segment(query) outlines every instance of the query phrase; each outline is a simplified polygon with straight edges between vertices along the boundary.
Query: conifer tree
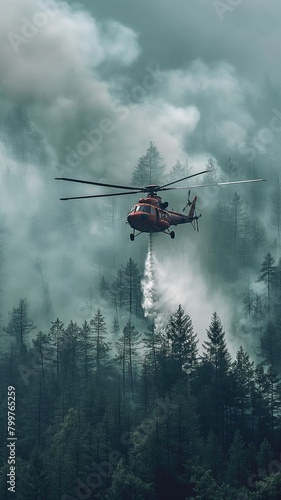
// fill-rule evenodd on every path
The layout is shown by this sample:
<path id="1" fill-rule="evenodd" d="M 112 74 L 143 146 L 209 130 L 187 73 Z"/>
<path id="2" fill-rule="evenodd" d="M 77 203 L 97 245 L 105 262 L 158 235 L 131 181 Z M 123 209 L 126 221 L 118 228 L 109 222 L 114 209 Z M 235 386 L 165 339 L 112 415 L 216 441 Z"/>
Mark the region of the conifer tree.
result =
<path id="1" fill-rule="evenodd" d="M 174 165 L 172 169 L 166 177 L 166 178 L 165 182 L 169 183 L 170 182 L 176 181 L 182 178 L 186 177 L 191 174 L 191 169 L 189 168 L 188 161 L 184 162 L 186 163 L 181 163 L 178 159 L 175 165 Z"/>
<path id="2" fill-rule="evenodd" d="M 91 326 L 87 321 L 84 321 L 80 330 L 79 339 L 79 347 L 80 357 L 83 373 L 83 377 L 85 381 L 86 388 L 88 384 L 89 374 L 90 369 L 93 365 L 94 354 L 93 353 L 93 334 Z"/>
<path id="3" fill-rule="evenodd" d="M 153 142 L 150 142 L 146 154 L 139 159 L 138 164 L 133 173 L 132 182 L 135 186 L 144 187 L 151 184 L 160 184 L 163 179 L 165 167 L 163 163 L 163 159 L 160 154 L 156 146 Z"/>
<path id="4" fill-rule="evenodd" d="M 274 281 L 275 273 L 274 259 L 271 254 L 272 253 L 268 252 L 264 259 L 264 260 L 261 266 L 260 272 L 260 276 L 258 277 L 257 282 L 264 282 L 266 286 L 267 292 L 268 314 L 270 317 L 271 301 L 271 293 Z"/>
<path id="5" fill-rule="evenodd" d="M 266 363 L 270 364 L 275 371 L 279 372 L 281 368 L 281 344 L 280 327 L 279 327 L 271 321 L 269 321 L 263 332 L 261 336 L 260 343 L 260 353 L 264 359 Z"/>
<path id="6" fill-rule="evenodd" d="M 138 360 L 138 348 L 140 341 L 140 335 L 129 319 L 123 330 L 122 336 L 118 339 L 116 343 L 117 353 L 117 358 L 122 368 L 123 392 L 124 397 L 126 393 L 126 379 L 128 376 L 129 380 L 132 398 L 134 398 L 134 374 Z"/>
<path id="7" fill-rule="evenodd" d="M 274 184 L 274 187 L 273 187 L 270 199 L 271 199 L 271 204 L 272 216 L 271 218 L 272 224 L 277 233 L 277 238 L 279 245 L 280 243 L 281 227 L 281 182 L 279 176 L 277 180 Z"/>
<path id="8" fill-rule="evenodd" d="M 33 346 L 34 351 L 35 351 L 37 363 L 39 364 L 42 371 L 42 375 L 44 379 L 45 376 L 45 366 L 47 362 L 51 359 L 52 355 L 52 351 L 50 343 L 50 337 L 46 334 L 45 334 L 41 331 L 39 331 L 35 339 L 32 340 Z"/>
<path id="9" fill-rule="evenodd" d="M 139 270 L 136 263 L 130 258 L 126 265 L 123 269 L 123 303 L 129 313 L 130 317 L 134 312 L 138 317 L 141 313 L 141 288 L 140 283 L 141 279 Z"/>
<path id="10" fill-rule="evenodd" d="M 259 450 L 257 454 L 257 458 L 258 466 L 261 468 L 262 474 L 264 470 L 264 474 L 261 475 L 265 475 L 269 474 L 269 472 L 268 467 L 274 456 L 274 454 L 272 448 L 270 444 L 266 438 L 265 437 L 260 446 Z"/>
<path id="11" fill-rule="evenodd" d="M 236 429 L 233 439 L 229 452 L 229 457 L 226 475 L 228 482 L 232 485 L 239 488 L 244 484 L 249 474 L 247 455 L 247 452 L 245 448 L 245 444 L 242 438 L 240 431 Z"/>
<path id="12" fill-rule="evenodd" d="M 78 365 L 79 343 L 80 329 L 77 323 L 71 320 L 64 332 L 64 340 L 61 347 L 61 366 L 65 381 L 67 381 L 69 387 L 73 388 L 76 377 L 78 374 Z"/>
<path id="13" fill-rule="evenodd" d="M 241 345 L 235 359 L 232 365 L 232 372 L 234 377 L 235 391 L 235 403 L 241 416 L 242 424 L 244 419 L 244 418 L 251 406 L 251 396 L 253 388 L 254 380 L 254 363 L 250 361 L 249 355 L 245 351 Z"/>
<path id="14" fill-rule="evenodd" d="M 92 334 L 94 347 L 95 359 L 95 367 L 98 374 L 101 367 L 108 359 L 109 343 L 106 341 L 107 337 L 107 332 L 105 320 L 104 316 L 102 314 L 100 309 L 98 309 L 94 317 L 90 322 L 92 330 Z"/>
<path id="15" fill-rule="evenodd" d="M 55 354 L 55 359 L 54 361 L 56 369 L 58 383 L 58 387 L 60 387 L 60 360 L 61 350 L 63 342 L 64 336 L 64 324 L 57 318 L 56 322 L 51 322 L 51 328 L 48 334 L 50 341 L 51 346 L 53 346 Z"/>
<path id="16" fill-rule="evenodd" d="M 30 319 L 29 314 L 29 307 L 26 299 L 21 298 L 18 307 L 14 307 L 12 312 L 10 314 L 10 319 L 8 324 L 4 331 L 12 337 L 16 342 L 17 346 L 21 348 L 24 347 L 26 338 L 31 331 L 35 329 L 34 321 Z"/>
<path id="17" fill-rule="evenodd" d="M 225 333 L 222 326 L 221 321 L 216 312 L 212 316 L 210 325 L 207 334 L 208 340 L 203 343 L 203 365 L 210 369 L 210 377 L 208 384 L 211 390 L 210 395 L 212 403 L 212 411 L 214 411 L 213 419 L 213 427 L 220 437 L 222 444 L 224 444 L 225 436 L 225 430 L 226 410 L 227 406 L 231 404 L 231 397 L 229 379 L 229 372 L 231 359 L 227 349 L 225 338 Z"/>
<path id="18" fill-rule="evenodd" d="M 178 362 L 180 371 L 184 370 L 189 373 L 192 373 L 196 367 L 198 359 L 198 350 L 197 345 L 198 341 L 194 333 L 191 318 L 185 314 L 181 305 L 180 304 L 177 310 L 172 316 L 171 314 L 167 327 L 167 338 L 169 339 L 171 356 Z"/>
<path id="19" fill-rule="evenodd" d="M 204 358 L 207 362 L 211 364 L 214 369 L 216 378 L 221 377 L 227 373 L 230 366 L 230 356 L 227 349 L 225 338 L 225 333 L 223 329 L 221 321 L 216 312 L 212 316 L 211 321 L 207 334 L 208 340 L 203 343 L 204 354 Z"/>
<path id="20" fill-rule="evenodd" d="M 208 435 L 205 448 L 204 449 L 203 460 L 204 466 L 206 470 L 211 470 L 215 479 L 221 479 L 222 474 L 223 470 L 223 457 L 221 445 L 219 440 L 215 433 L 211 430 Z"/>

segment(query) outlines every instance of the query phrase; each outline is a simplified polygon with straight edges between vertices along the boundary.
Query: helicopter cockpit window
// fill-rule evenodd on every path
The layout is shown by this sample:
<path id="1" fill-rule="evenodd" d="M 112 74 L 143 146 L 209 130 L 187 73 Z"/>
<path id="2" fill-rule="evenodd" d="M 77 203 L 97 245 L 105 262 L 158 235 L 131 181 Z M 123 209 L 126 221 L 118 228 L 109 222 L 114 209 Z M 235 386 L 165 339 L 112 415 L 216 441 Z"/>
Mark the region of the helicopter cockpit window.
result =
<path id="1" fill-rule="evenodd" d="M 137 212 L 141 212 L 152 213 L 152 207 L 148 205 L 137 205 L 135 211 Z"/>

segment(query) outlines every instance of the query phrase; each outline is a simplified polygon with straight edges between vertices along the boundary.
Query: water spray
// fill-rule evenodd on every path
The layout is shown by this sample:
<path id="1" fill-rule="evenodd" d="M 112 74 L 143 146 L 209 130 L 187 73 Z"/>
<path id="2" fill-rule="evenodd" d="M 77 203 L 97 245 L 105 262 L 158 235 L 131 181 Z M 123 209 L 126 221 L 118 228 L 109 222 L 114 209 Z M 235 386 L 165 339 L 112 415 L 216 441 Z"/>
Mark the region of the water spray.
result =
<path id="1" fill-rule="evenodd" d="M 144 272 L 144 276 L 141 283 L 143 295 L 143 301 L 142 305 L 144 309 L 144 316 L 154 320 L 157 314 L 155 309 L 156 293 L 156 289 L 155 282 L 156 284 L 155 273 L 155 263 L 153 251 L 153 237 L 151 233 L 149 236 L 149 241 L 148 250 L 145 262 Z"/>

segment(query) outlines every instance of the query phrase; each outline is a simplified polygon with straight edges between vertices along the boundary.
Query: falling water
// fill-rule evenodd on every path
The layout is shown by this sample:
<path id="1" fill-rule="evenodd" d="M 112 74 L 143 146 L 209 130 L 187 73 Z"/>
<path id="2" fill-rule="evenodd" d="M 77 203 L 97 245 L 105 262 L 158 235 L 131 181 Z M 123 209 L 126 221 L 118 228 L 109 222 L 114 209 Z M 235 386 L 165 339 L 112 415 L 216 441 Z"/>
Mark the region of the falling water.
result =
<path id="1" fill-rule="evenodd" d="M 153 254 L 152 243 L 152 236 L 150 233 L 149 238 L 149 243 L 148 250 L 145 262 L 144 272 L 144 276 L 141 283 L 142 287 L 143 296 L 143 300 L 142 304 L 144 311 L 145 316 L 151 319 L 155 319 L 157 313 L 155 309 L 156 290 L 155 283 L 155 275 L 154 271 L 155 265 L 155 258 Z"/>

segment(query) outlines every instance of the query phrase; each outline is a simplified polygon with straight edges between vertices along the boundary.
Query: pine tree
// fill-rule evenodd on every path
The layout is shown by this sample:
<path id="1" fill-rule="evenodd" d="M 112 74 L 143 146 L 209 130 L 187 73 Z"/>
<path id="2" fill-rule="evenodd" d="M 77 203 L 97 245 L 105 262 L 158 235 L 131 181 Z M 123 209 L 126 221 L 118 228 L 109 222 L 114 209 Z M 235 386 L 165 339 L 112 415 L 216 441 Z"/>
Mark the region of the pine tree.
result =
<path id="1" fill-rule="evenodd" d="M 163 159 L 154 143 L 150 141 L 146 154 L 139 159 L 138 164 L 132 176 L 132 182 L 135 186 L 144 187 L 151 184 L 160 184 L 163 179 L 165 167 L 163 163 Z"/>
<path id="2" fill-rule="evenodd" d="M 58 384 L 58 388 L 60 388 L 60 357 L 62 345 L 64 338 L 64 324 L 57 318 L 56 322 L 51 322 L 51 328 L 48 334 L 50 341 L 51 346 L 53 346 L 55 354 L 55 358 L 54 362 L 55 364 Z"/>
<path id="3" fill-rule="evenodd" d="M 18 307 L 14 307 L 13 310 L 10 314 L 10 319 L 8 324 L 4 331 L 11 336 L 11 338 L 15 340 L 18 347 L 22 348 L 24 347 L 26 338 L 31 331 L 35 329 L 34 321 L 30 319 L 29 314 L 29 307 L 26 299 L 21 298 Z"/>
<path id="4" fill-rule="evenodd" d="M 225 333 L 222 326 L 221 321 L 216 312 L 212 316 L 209 329 L 207 333 L 208 340 L 203 343 L 203 365 L 210 369 L 210 378 L 209 382 L 211 390 L 211 399 L 213 407 L 214 415 L 213 427 L 221 439 L 222 444 L 224 444 L 225 436 L 226 407 L 231 403 L 231 396 L 229 382 L 229 372 L 231 359 L 227 349 L 225 338 Z"/>
<path id="5" fill-rule="evenodd" d="M 244 423 L 244 419 L 248 413 L 251 406 L 251 396 L 253 388 L 254 382 L 254 363 L 250 361 L 249 355 L 245 351 L 241 345 L 235 359 L 232 365 L 232 371 L 234 378 L 235 390 L 235 406 L 237 407 L 240 414 L 242 423 Z"/>
<path id="6" fill-rule="evenodd" d="M 261 469 L 260 474 L 261 476 L 265 476 L 270 473 L 269 472 L 268 467 L 274 456 L 274 454 L 272 448 L 270 444 L 266 438 L 265 437 L 261 444 L 259 450 L 257 454 L 257 460 L 259 468 Z"/>
<path id="7" fill-rule="evenodd" d="M 275 273 L 274 259 L 271 254 L 272 253 L 268 252 L 261 266 L 260 272 L 260 276 L 258 277 L 257 282 L 261 282 L 261 281 L 265 283 L 267 290 L 268 314 L 270 317 L 271 302 L 271 293 L 274 281 Z"/>
<path id="8" fill-rule="evenodd" d="M 115 316 L 113 320 L 112 328 L 112 332 L 115 337 L 117 337 L 119 335 L 120 331 L 120 327 L 119 322 L 117 317 Z"/>
<path id="9" fill-rule="evenodd" d="M 117 316 L 118 318 L 119 312 L 122 317 L 123 306 L 124 302 L 124 289 L 123 285 L 124 281 L 124 276 L 123 269 L 122 267 L 117 271 L 116 276 L 111 286 L 110 295 L 110 301 L 112 305 L 114 308 L 116 316 Z"/>
<path id="10" fill-rule="evenodd" d="M 123 281 L 122 285 L 123 289 L 123 303 L 129 313 L 130 317 L 133 313 L 140 317 L 142 309 L 141 304 L 141 288 L 140 283 L 141 279 L 139 270 L 136 263 L 130 258 L 126 265 L 123 269 Z"/>
<path id="11" fill-rule="evenodd" d="M 125 467 L 124 462 L 120 461 L 118 464 L 113 476 L 112 484 L 108 491 L 106 495 L 105 500 L 142 500 L 146 498 L 149 498 L 151 490 L 151 484 L 146 484 L 136 475 L 130 471 L 129 466 Z"/>
<path id="12" fill-rule="evenodd" d="M 271 218 L 272 224 L 277 233 L 277 238 L 279 245 L 280 243 L 281 227 L 281 182 L 279 176 L 277 180 L 274 184 L 271 195 L 271 206 L 272 216 Z"/>
<path id="13" fill-rule="evenodd" d="M 93 361 L 94 357 L 93 350 L 93 334 L 91 325 L 85 320 L 80 330 L 79 338 L 79 342 L 80 362 L 82 366 L 83 374 L 83 379 L 84 377 L 86 388 L 88 384 L 90 368 L 93 366 Z"/>
<path id="14" fill-rule="evenodd" d="M 188 163 L 187 159 L 185 163 L 181 163 L 178 159 L 175 165 L 174 165 L 172 169 L 166 177 L 165 182 L 170 183 L 168 182 L 173 182 L 185 177 L 186 177 L 191 174 L 191 170 L 188 164 Z"/>
<path id="15" fill-rule="evenodd" d="M 40 366 L 42 373 L 43 378 L 45 378 L 45 366 L 47 362 L 51 360 L 52 351 L 50 343 L 50 337 L 46 334 L 45 334 L 41 331 L 39 331 L 35 339 L 32 340 L 33 346 L 33 348 L 35 352 L 37 362 Z"/>
<path id="16" fill-rule="evenodd" d="M 233 439 L 229 452 L 229 457 L 227 470 L 226 477 L 229 483 L 234 486 L 238 488 L 242 486 L 245 482 L 249 474 L 248 464 L 247 457 L 247 452 L 245 448 L 245 445 L 239 430 L 236 430 Z"/>
<path id="17" fill-rule="evenodd" d="M 208 435 L 205 448 L 204 449 L 203 461 L 205 470 L 211 470 L 213 475 L 215 479 L 221 479 L 222 474 L 223 470 L 223 457 L 221 445 L 219 440 L 215 433 L 211 430 Z"/>
<path id="18" fill-rule="evenodd" d="M 241 199 L 237 192 L 235 192 L 230 204 L 231 210 L 231 224 L 232 238 L 234 254 L 235 258 L 237 255 L 238 245 L 239 241 L 239 237 L 242 231 L 244 223 L 245 213 L 242 200 Z"/>
<path id="19" fill-rule="evenodd" d="M 208 340 L 203 343 L 203 348 L 205 351 L 204 358 L 207 362 L 211 364 L 214 369 L 216 377 L 224 375 L 228 372 L 230 365 L 230 356 L 227 349 L 225 338 L 225 333 L 222 326 L 221 321 L 216 312 L 212 316 L 210 325 L 207 334 Z"/>
<path id="20" fill-rule="evenodd" d="M 110 285 L 108 281 L 106 280 L 104 276 L 102 276 L 100 282 L 99 286 L 99 290 L 101 297 L 107 300 L 109 299 L 110 295 Z"/>
<path id="21" fill-rule="evenodd" d="M 80 329 L 77 323 L 71 320 L 65 329 L 64 334 L 64 339 L 61 348 L 61 363 L 62 373 L 69 389 L 72 391 L 75 385 L 76 379 L 78 375 L 78 365 L 79 343 Z"/>
<path id="22" fill-rule="evenodd" d="M 271 321 L 269 321 L 263 332 L 261 336 L 260 343 L 260 354 L 264 359 L 266 363 L 269 363 L 276 372 L 279 372 L 281 368 L 281 344 L 280 327 L 279 327 Z"/>
<path id="23" fill-rule="evenodd" d="M 198 341 L 194 333 L 191 318 L 185 314 L 180 304 L 177 310 L 172 316 L 171 314 L 167 327 L 166 333 L 170 343 L 171 355 L 179 364 L 180 372 L 183 370 L 191 374 L 197 366 L 198 356 L 198 350 L 197 345 Z"/>
<path id="24" fill-rule="evenodd" d="M 268 429 L 270 428 L 271 420 L 270 410 L 268 398 L 269 398 L 270 384 L 268 379 L 263 364 L 258 364 L 255 369 L 254 378 L 254 389 L 252 395 L 252 431 L 257 430 L 257 437 L 259 441 L 265 436 Z"/>
<path id="25" fill-rule="evenodd" d="M 104 316 L 102 314 L 100 309 L 98 309 L 94 317 L 90 322 L 94 347 L 95 359 L 95 367 L 98 375 L 102 366 L 107 362 L 108 358 L 108 354 L 110 346 L 108 342 L 106 341 L 107 337 L 107 332 L 105 320 Z"/>
<path id="26" fill-rule="evenodd" d="M 45 322 L 47 325 L 50 321 L 51 317 L 53 313 L 53 308 L 50 291 L 49 284 L 45 277 L 44 273 L 42 260 L 38 257 L 35 260 L 34 265 L 40 277 L 42 285 L 42 290 L 43 300 L 42 311 Z"/>
<path id="27" fill-rule="evenodd" d="M 140 335 L 129 319 L 123 330 L 123 335 L 118 339 L 116 343 L 117 355 L 117 359 L 121 366 L 122 370 L 123 392 L 124 397 L 126 393 L 126 379 L 128 375 L 129 380 L 132 398 L 134 398 L 134 373 L 136 370 L 136 366 L 138 362 L 138 354 L 137 350 L 140 342 Z"/>

